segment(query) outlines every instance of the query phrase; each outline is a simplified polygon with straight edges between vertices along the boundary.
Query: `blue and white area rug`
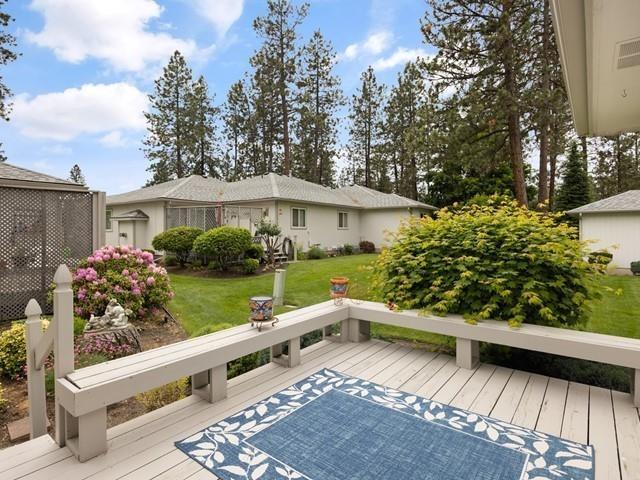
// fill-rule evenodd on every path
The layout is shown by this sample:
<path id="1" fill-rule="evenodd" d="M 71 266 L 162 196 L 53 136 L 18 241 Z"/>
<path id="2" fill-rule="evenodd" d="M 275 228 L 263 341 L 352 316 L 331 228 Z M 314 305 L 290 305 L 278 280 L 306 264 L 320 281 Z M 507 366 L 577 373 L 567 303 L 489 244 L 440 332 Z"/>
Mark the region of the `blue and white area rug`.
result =
<path id="1" fill-rule="evenodd" d="M 325 369 L 175 444 L 178 448 L 223 480 L 249 479 L 364 480 L 594 480 L 593 448 L 513 425 Z"/>

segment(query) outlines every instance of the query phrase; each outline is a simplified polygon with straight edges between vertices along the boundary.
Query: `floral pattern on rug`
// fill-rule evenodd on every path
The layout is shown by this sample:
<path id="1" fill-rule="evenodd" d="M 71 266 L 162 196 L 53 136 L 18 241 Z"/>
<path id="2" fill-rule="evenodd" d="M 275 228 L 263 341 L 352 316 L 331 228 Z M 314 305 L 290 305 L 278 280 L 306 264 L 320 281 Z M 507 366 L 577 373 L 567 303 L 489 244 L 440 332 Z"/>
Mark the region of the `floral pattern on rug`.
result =
<path id="1" fill-rule="evenodd" d="M 248 479 L 279 480 L 308 479 L 308 477 L 250 445 L 246 440 L 315 399 L 334 389 L 353 396 L 362 398 L 388 408 L 409 414 L 424 421 L 431 422 L 472 435 L 529 455 L 527 465 L 522 480 L 594 480 L 594 447 L 573 442 L 463 410 L 327 369 L 323 369 L 299 382 L 175 444 L 178 448 L 217 476 L 225 480 Z"/>

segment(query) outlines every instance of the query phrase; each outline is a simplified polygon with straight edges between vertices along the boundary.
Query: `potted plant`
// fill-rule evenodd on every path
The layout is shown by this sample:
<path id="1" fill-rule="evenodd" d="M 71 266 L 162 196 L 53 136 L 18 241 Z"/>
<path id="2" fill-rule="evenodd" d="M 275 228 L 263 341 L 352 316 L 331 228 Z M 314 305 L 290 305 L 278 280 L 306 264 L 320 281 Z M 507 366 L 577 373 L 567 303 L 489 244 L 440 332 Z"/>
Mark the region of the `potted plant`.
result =
<path id="1" fill-rule="evenodd" d="M 631 272 L 635 275 L 640 275 L 640 261 L 633 261 L 635 262 L 631 262 L 630 266 Z"/>
<path id="2" fill-rule="evenodd" d="M 344 297 L 346 297 L 348 291 L 349 279 L 346 277 L 334 277 L 330 279 L 330 294 L 331 298 L 333 298 L 336 305 L 341 305 Z"/>

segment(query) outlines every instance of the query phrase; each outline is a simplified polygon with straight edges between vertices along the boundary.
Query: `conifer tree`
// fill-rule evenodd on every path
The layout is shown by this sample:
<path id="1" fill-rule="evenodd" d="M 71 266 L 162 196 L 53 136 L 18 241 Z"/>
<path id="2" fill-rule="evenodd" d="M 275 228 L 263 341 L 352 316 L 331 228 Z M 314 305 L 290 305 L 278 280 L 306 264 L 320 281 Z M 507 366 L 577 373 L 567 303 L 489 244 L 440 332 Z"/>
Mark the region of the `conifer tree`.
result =
<path id="1" fill-rule="evenodd" d="M 151 110 L 144 114 L 147 121 L 148 134 L 143 143 L 143 150 L 147 159 L 152 163 L 147 169 L 154 175 L 148 184 L 154 184 L 174 178 L 181 178 L 189 174 L 190 155 L 196 150 L 189 101 L 192 95 L 192 73 L 181 53 L 177 50 L 170 59 L 168 65 L 164 67 L 162 75 L 155 81 L 155 90 L 149 97 Z"/>
<path id="2" fill-rule="evenodd" d="M 223 131 L 226 144 L 225 158 L 225 162 L 229 167 L 229 173 L 224 177 L 228 180 L 237 180 L 245 177 L 247 175 L 245 162 L 249 156 L 250 122 L 251 123 L 249 98 L 243 81 L 236 81 L 229 89 L 223 109 L 222 117 L 224 122 Z"/>
<path id="3" fill-rule="evenodd" d="M 86 181 L 84 176 L 78 164 L 76 164 L 70 169 L 68 180 L 82 185 L 86 185 Z"/>
<path id="4" fill-rule="evenodd" d="M 320 31 L 315 31 L 312 37 L 303 49 L 298 73 L 296 103 L 297 118 L 296 127 L 297 144 L 295 145 L 293 166 L 295 176 L 316 183 L 330 186 L 334 184 L 334 161 L 338 122 L 336 112 L 345 102 L 340 86 L 340 79 L 333 74 L 332 70 L 336 62 L 336 55 L 330 43 L 324 39 Z"/>
<path id="5" fill-rule="evenodd" d="M 6 30 L 10 23 L 13 22 L 13 18 L 5 10 L 5 6 L 8 0 L 0 0 L 0 65 L 4 66 L 16 60 L 18 56 L 14 49 L 17 47 L 16 37 Z M 8 101 L 12 94 L 8 86 L 5 84 L 4 77 L 0 74 L 0 118 L 8 122 L 11 111 L 11 105 Z M 2 147 L 2 143 L 0 141 L 0 162 L 6 160 Z"/>
<path id="6" fill-rule="evenodd" d="M 377 183 L 386 173 L 386 168 L 380 158 L 380 150 L 382 130 L 383 108 L 385 93 L 384 86 L 378 84 L 373 68 L 369 66 L 361 75 L 361 84 L 351 99 L 349 117 L 349 142 L 348 146 L 349 164 L 348 168 L 350 172 L 353 183 L 360 184 L 374 189 Z"/>
<path id="7" fill-rule="evenodd" d="M 591 199 L 590 192 L 590 184 L 588 174 L 584 166 L 583 157 L 579 151 L 575 142 L 573 142 L 570 147 L 564 169 L 564 173 L 562 177 L 562 183 L 557 194 L 555 204 L 555 209 L 559 211 L 566 211 L 590 203 Z"/>
<path id="8" fill-rule="evenodd" d="M 256 18 L 253 23 L 254 30 L 263 40 L 263 44 L 260 50 L 251 60 L 252 66 L 258 70 L 262 69 L 264 74 L 269 73 L 278 98 L 279 117 L 277 121 L 282 133 L 282 147 L 283 153 L 282 174 L 289 175 L 291 167 L 290 117 L 292 109 L 292 83 L 295 78 L 298 50 L 296 46 L 297 34 L 297 28 L 306 16 L 308 11 L 308 3 L 296 6 L 289 0 L 267 0 L 267 6 L 268 10 L 266 15 Z"/>
<path id="9" fill-rule="evenodd" d="M 193 84 L 187 98 L 188 118 L 187 122 L 190 127 L 190 134 L 193 138 L 193 142 L 189 142 L 192 149 L 190 153 L 190 173 L 200 175 L 206 175 L 216 178 L 221 178 L 226 169 L 217 156 L 216 120 L 220 110 L 213 105 L 214 97 L 210 96 L 207 83 L 202 75 Z"/>

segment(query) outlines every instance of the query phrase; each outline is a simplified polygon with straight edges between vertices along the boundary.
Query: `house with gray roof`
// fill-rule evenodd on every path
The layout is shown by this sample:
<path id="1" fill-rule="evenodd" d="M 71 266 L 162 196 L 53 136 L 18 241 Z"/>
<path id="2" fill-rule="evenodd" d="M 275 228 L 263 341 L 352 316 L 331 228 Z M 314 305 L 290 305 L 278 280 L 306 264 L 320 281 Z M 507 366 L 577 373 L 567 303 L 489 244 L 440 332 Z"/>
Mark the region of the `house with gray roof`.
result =
<path id="1" fill-rule="evenodd" d="M 347 244 L 356 245 L 363 240 L 371 241 L 378 247 L 385 243 L 386 232 L 396 230 L 402 220 L 412 216 L 421 216 L 435 210 L 433 206 L 397 195 L 380 192 L 357 185 L 334 189 L 299 179 L 270 173 L 233 182 L 226 182 L 212 178 L 194 175 L 125 193 L 107 197 L 107 244 L 132 244 L 141 248 L 151 248 L 152 237 L 169 228 L 184 225 L 207 229 L 222 225 L 240 226 L 254 232 L 257 223 L 264 217 L 281 226 L 284 235 L 304 250 L 314 245 L 332 249 Z"/>
<path id="2" fill-rule="evenodd" d="M 629 272 L 631 262 L 640 260 L 640 190 L 629 190 L 629 191 L 570 210 L 568 214 L 579 217 L 580 235 L 581 240 L 588 241 L 590 250 L 600 250 L 605 249 L 613 253 L 612 266 L 622 273 Z"/>

